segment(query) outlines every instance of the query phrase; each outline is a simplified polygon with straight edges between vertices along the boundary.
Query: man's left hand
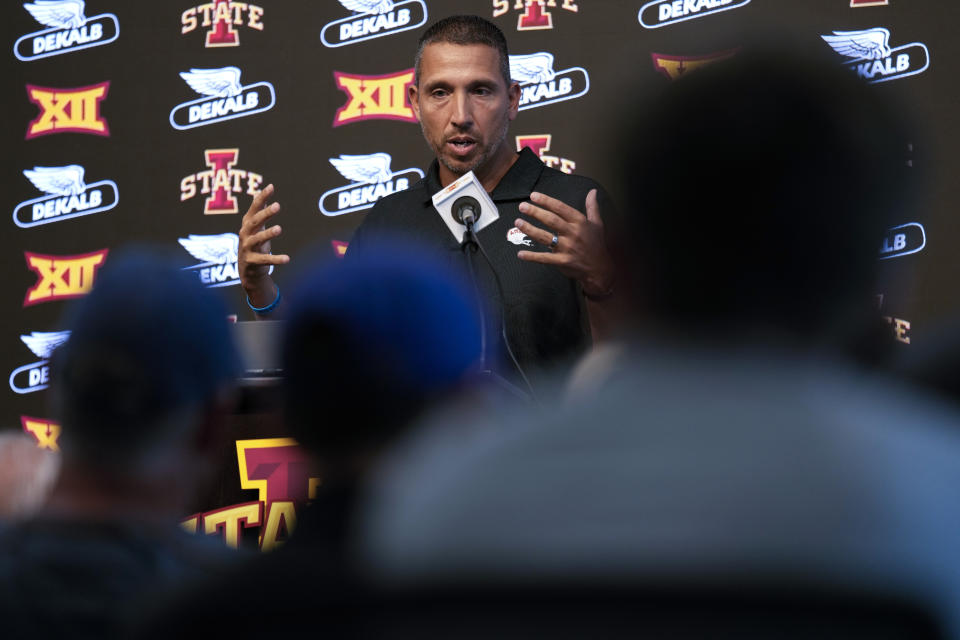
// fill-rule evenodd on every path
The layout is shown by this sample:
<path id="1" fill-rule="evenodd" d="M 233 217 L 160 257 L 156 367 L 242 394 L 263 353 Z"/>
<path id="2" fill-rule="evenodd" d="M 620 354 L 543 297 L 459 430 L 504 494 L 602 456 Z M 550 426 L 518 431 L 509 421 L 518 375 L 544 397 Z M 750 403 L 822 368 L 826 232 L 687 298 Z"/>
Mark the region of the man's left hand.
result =
<path id="1" fill-rule="evenodd" d="M 606 246 L 603 223 L 600 216 L 596 189 L 591 189 L 586 198 L 586 215 L 559 200 L 538 192 L 530 193 L 530 203 L 521 203 L 519 208 L 522 213 L 542 223 L 542 228 L 518 218 L 515 222 L 516 227 L 533 240 L 552 249 L 548 252 L 519 251 L 518 258 L 527 261 L 554 265 L 565 275 L 579 281 L 587 296 L 603 297 L 611 291 L 615 274 L 614 265 Z"/>

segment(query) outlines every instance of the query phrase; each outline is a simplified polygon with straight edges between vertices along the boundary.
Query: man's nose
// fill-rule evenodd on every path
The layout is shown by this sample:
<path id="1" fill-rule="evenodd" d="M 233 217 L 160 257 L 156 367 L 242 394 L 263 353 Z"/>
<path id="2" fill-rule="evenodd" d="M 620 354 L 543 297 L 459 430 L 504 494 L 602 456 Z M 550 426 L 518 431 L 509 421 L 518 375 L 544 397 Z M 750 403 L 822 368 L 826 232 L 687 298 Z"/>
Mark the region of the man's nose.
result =
<path id="1" fill-rule="evenodd" d="M 453 125 L 459 128 L 469 128 L 472 124 L 472 110 L 468 95 L 464 92 L 459 92 L 454 95 L 453 106 L 453 111 L 451 115 L 451 120 Z"/>

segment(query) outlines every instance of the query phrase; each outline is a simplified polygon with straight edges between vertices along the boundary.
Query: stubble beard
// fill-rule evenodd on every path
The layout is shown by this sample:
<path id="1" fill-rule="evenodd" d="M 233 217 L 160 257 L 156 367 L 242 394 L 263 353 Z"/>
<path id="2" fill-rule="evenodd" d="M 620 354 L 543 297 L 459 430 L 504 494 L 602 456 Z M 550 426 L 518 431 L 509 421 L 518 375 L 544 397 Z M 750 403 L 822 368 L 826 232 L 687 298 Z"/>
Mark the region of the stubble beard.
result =
<path id="1" fill-rule="evenodd" d="M 435 150 L 436 157 L 441 164 L 454 174 L 460 176 L 475 170 L 485 164 L 500 148 L 505 141 L 509 126 L 510 120 L 506 118 L 495 143 L 487 148 L 471 163 L 465 167 L 461 165 L 455 165 L 443 154 L 439 150 Z M 432 143 L 427 136 L 422 120 L 420 126 L 425 139 L 430 144 Z"/>

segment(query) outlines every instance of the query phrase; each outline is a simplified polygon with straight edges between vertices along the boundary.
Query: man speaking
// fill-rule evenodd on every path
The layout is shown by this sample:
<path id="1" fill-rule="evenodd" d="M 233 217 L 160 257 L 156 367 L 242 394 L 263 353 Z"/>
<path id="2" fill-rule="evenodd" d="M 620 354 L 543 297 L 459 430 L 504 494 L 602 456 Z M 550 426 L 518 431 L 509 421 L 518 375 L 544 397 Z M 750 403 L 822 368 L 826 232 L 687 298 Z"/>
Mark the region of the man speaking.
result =
<path id="1" fill-rule="evenodd" d="M 454 16 L 437 21 L 421 36 L 415 62 L 415 81 L 408 89 L 408 100 L 436 157 L 424 178 L 406 190 L 378 200 L 351 240 L 346 259 L 361 259 L 374 237 L 407 238 L 434 251 L 454 270 L 468 275 L 468 259 L 487 311 L 486 353 L 489 369 L 516 381 L 518 369 L 543 370 L 572 360 L 599 336 L 614 285 L 614 267 L 606 246 L 600 211 L 613 209 L 602 189 L 592 179 L 568 175 L 545 166 L 529 148 L 516 153 L 507 140 L 508 124 L 518 116 L 520 86 L 511 80 L 506 39 L 498 27 L 478 16 Z M 260 316 L 273 312 L 282 297 L 268 274 L 269 266 L 289 262 L 288 255 L 270 255 L 270 241 L 280 234 L 280 226 L 264 226 L 279 212 L 279 203 L 268 204 L 274 189 L 271 184 L 258 194 L 243 219 L 240 232 L 239 269 L 250 307 Z M 484 259 L 464 255 L 474 249 L 461 247 L 432 205 L 432 196 L 471 170 L 497 207 L 500 218 L 477 233 Z"/>

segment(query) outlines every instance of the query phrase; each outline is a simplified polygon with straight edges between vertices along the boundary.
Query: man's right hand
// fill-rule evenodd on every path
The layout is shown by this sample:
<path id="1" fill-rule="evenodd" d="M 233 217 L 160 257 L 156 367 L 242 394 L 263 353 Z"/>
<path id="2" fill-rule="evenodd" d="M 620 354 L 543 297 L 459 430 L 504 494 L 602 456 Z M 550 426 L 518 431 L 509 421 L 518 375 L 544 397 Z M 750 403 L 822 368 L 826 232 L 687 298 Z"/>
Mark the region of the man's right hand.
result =
<path id="1" fill-rule="evenodd" d="M 266 204 L 275 191 L 271 183 L 256 195 L 242 220 L 239 236 L 238 268 L 242 286 L 255 307 L 268 306 L 275 297 L 275 288 L 269 274 L 270 266 L 289 263 L 289 256 L 284 254 L 274 255 L 270 253 L 270 241 L 281 234 L 281 228 L 278 224 L 267 228 L 265 224 L 281 210 L 279 203 Z"/>

